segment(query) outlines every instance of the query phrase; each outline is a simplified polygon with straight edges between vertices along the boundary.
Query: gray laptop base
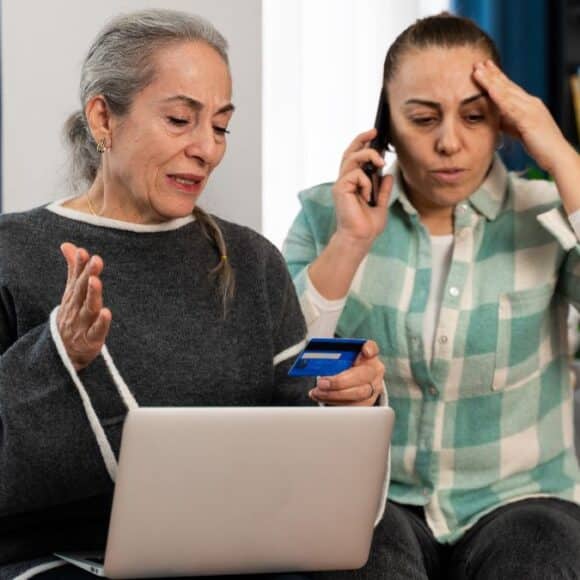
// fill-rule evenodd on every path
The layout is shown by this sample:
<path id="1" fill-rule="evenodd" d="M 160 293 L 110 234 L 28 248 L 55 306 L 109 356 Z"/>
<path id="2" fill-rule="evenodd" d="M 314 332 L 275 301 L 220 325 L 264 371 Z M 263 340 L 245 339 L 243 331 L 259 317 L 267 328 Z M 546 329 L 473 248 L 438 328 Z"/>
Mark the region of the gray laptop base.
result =
<path id="1" fill-rule="evenodd" d="M 104 573 L 111 578 L 144 578 L 351 569 L 362 567 L 368 558 L 374 524 L 381 502 L 385 481 L 389 443 L 395 414 L 389 407 L 361 408 L 140 408 L 129 413 L 124 426 L 118 472 L 105 555 Z M 98 564 L 91 564 L 93 573 L 100 574 Z"/>

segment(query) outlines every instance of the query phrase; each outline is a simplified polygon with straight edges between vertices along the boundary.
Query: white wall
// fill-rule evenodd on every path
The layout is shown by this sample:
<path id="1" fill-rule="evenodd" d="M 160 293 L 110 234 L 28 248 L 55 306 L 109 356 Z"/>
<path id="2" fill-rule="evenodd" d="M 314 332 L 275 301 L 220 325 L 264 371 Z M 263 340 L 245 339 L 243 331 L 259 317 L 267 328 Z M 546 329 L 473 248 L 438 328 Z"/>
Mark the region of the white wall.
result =
<path id="1" fill-rule="evenodd" d="M 383 62 L 388 47 L 400 32 L 419 17 L 439 12 L 449 6 L 448 0 L 293 0 L 263 0 L 263 76 L 263 233 L 280 247 L 299 208 L 297 192 L 318 183 L 335 180 L 343 152 L 356 135 L 373 127 L 382 79 Z"/>
<path id="2" fill-rule="evenodd" d="M 78 85 L 81 63 L 91 41 L 107 19 L 121 12 L 151 7 L 172 8 L 200 14 L 210 20 L 229 40 L 234 89 L 233 100 L 237 108 L 231 127 L 228 152 L 204 194 L 201 205 L 229 219 L 243 223 L 257 229 L 261 229 L 261 108 L 261 0 L 101 0 L 89 3 L 83 0 L 2 0 L 2 71 L 3 171 L 2 178 L 3 212 L 27 209 L 66 195 L 66 157 L 61 138 L 62 125 L 69 114 L 79 108 Z"/>
<path id="3" fill-rule="evenodd" d="M 79 107 L 77 91 L 81 63 L 89 44 L 106 19 L 120 12 L 149 7 L 167 7 L 198 13 L 212 21 L 229 40 L 236 110 L 231 126 L 228 152 L 202 197 L 202 205 L 220 215 L 260 230 L 279 247 L 298 208 L 297 191 L 316 183 L 334 180 L 342 152 L 355 134 L 372 126 L 378 97 L 384 53 L 398 32 L 418 17 L 447 8 L 449 0 L 233 0 L 101 0 L 89 4 L 82 0 L 2 0 L 3 211 L 20 211 L 66 195 L 66 157 L 60 132 L 67 115 Z"/>

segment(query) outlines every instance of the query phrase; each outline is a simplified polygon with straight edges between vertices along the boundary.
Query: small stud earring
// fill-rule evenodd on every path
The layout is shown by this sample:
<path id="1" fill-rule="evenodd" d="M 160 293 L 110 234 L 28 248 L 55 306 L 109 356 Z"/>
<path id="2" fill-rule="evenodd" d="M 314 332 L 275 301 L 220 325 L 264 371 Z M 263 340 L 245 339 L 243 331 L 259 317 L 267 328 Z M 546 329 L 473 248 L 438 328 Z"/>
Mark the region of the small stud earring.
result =
<path id="1" fill-rule="evenodd" d="M 101 154 L 105 153 L 107 151 L 106 140 L 107 139 L 103 138 L 97 143 L 96 148 L 97 152 Z"/>

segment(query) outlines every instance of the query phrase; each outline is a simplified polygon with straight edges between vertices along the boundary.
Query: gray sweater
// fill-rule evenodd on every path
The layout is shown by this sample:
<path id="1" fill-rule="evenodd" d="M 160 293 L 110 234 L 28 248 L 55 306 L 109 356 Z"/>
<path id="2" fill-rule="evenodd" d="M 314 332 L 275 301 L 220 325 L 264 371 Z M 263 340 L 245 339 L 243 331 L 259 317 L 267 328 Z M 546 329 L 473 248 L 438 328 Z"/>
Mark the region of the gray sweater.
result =
<path id="1" fill-rule="evenodd" d="M 0 217 L 0 578 L 10 577 L 7 564 L 50 555 L 51 551 L 102 547 L 105 542 L 113 483 L 79 392 L 56 347 L 59 338 L 49 321 L 51 312 L 60 302 L 66 279 L 66 265 L 58 246 L 67 240 L 103 257 L 105 267 L 102 276 L 105 303 L 114 315 L 106 346 L 118 370 L 139 406 L 192 406 L 285 405 L 308 404 L 309 381 L 288 378 L 287 371 L 307 331 L 283 258 L 269 242 L 250 229 L 219 220 L 228 248 L 228 257 L 236 273 L 236 294 L 225 321 L 214 282 L 207 274 L 220 258 L 196 221 L 177 220 L 159 228 L 145 226 L 129 232 L 120 222 L 98 219 L 54 206 Z M 122 425 L 127 408 L 101 355 L 91 365 L 77 374 L 114 455 L 118 453 Z"/>

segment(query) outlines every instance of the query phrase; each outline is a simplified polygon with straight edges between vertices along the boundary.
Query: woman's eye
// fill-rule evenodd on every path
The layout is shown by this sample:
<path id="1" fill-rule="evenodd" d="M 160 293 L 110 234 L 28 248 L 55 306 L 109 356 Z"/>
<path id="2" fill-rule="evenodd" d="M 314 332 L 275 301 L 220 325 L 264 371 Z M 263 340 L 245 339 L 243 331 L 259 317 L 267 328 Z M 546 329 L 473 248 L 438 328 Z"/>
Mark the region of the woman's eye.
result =
<path id="1" fill-rule="evenodd" d="M 227 128 L 218 126 L 214 126 L 214 131 L 220 135 L 225 135 L 230 133 L 230 132 Z"/>
<path id="2" fill-rule="evenodd" d="M 417 125 L 420 126 L 428 126 L 436 122 L 438 120 L 434 117 L 429 116 L 431 117 L 416 117 L 412 118 L 412 122 Z"/>
<path id="3" fill-rule="evenodd" d="M 465 116 L 466 121 L 469 123 L 475 124 L 480 122 L 484 120 L 484 115 L 480 114 L 470 114 Z"/>
<path id="4" fill-rule="evenodd" d="M 188 119 L 184 118 L 176 117 L 172 116 L 168 116 L 167 119 L 172 125 L 178 126 L 182 126 L 186 125 L 189 121 Z"/>

